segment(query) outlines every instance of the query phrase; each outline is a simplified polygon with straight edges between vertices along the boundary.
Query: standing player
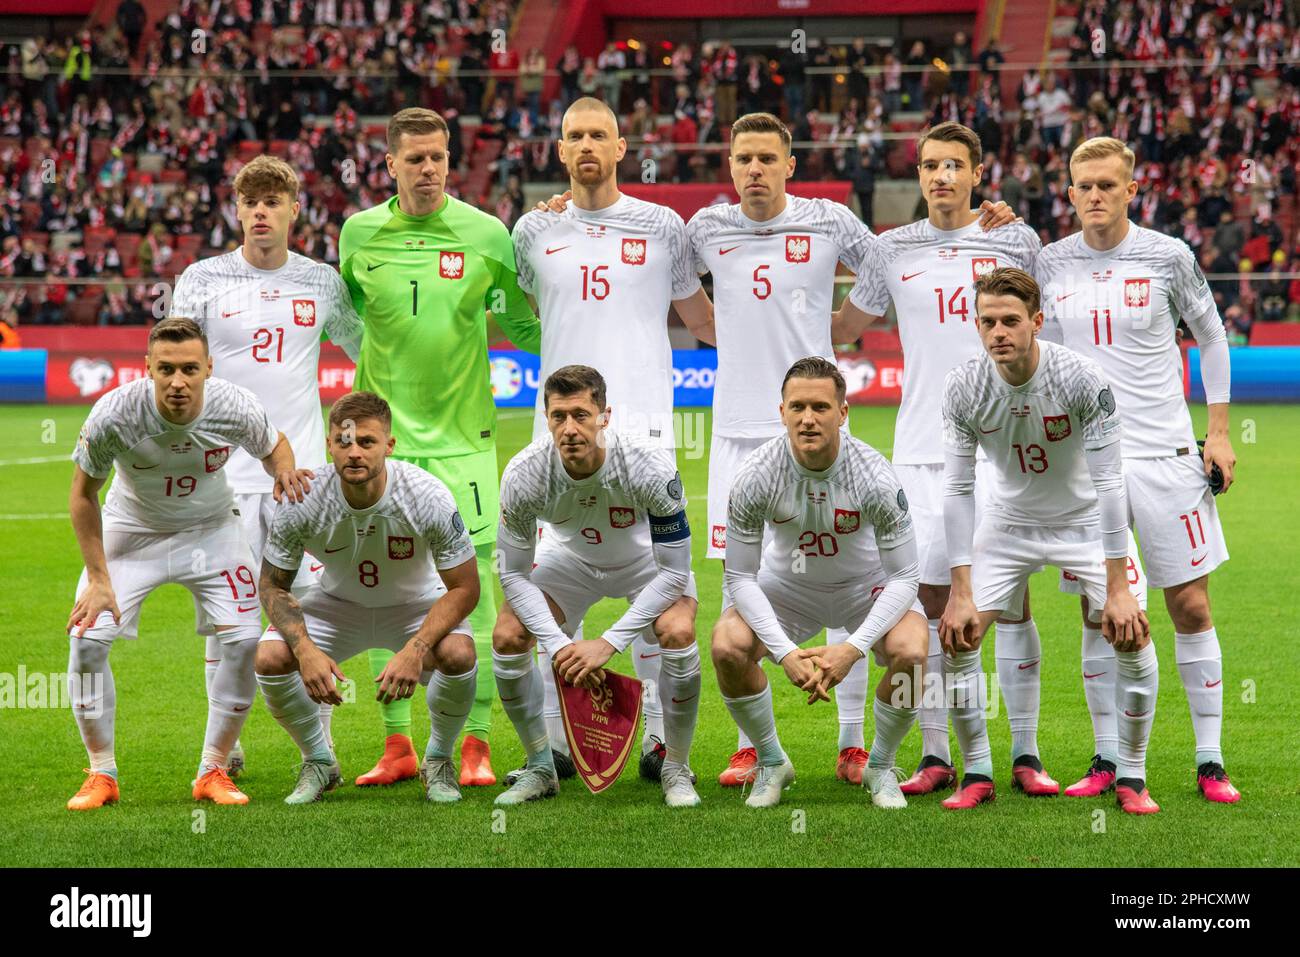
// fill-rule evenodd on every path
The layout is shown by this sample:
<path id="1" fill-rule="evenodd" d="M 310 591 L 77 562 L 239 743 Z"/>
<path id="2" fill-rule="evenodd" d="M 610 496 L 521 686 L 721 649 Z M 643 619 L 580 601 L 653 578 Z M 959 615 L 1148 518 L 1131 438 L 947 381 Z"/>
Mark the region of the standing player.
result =
<path id="1" fill-rule="evenodd" d="M 256 393 L 273 421 L 283 428 L 299 464 L 312 470 L 325 464 L 326 458 L 318 382 L 319 353 L 322 330 L 355 361 L 362 337 L 361 324 L 342 279 L 333 268 L 289 251 L 289 232 L 299 212 L 297 175 L 287 163 L 272 156 L 260 156 L 245 164 L 233 181 L 237 213 L 245 242 L 235 251 L 191 264 L 178 278 L 169 315 L 192 318 L 206 333 L 215 368 L 223 378 Z M 240 448 L 233 451 L 226 471 L 254 558 L 259 563 L 275 503 L 261 465 Z M 209 688 L 220 664 L 221 642 L 213 635 L 206 640 L 206 677 Z M 230 774 L 235 778 L 244 766 L 243 752 L 238 742 L 231 753 Z M 299 576 L 298 588 L 305 588 L 313 578 L 306 568 Z"/>
<path id="2" fill-rule="evenodd" d="M 950 564 L 944 537 L 942 480 L 944 459 L 940 413 L 944 378 L 950 370 L 981 352 L 978 337 L 972 334 L 971 283 L 994 268 L 1011 266 L 1030 270 L 1041 246 L 1032 228 L 1018 223 L 986 232 L 970 202 L 984 172 L 979 136 L 965 126 L 947 121 L 927 131 L 918 141 L 918 177 L 928 205 L 928 219 L 881 233 L 859 269 L 856 282 L 835 321 L 835 342 L 853 342 L 894 303 L 904 358 L 901 405 L 897 416 L 892 461 L 912 505 L 920 558 L 920 597 L 930 628 L 929 672 L 940 672 L 939 618 L 949 598 Z M 997 630 L 998 676 L 1013 734 L 1013 775 L 1016 786 L 1033 795 L 1055 795 L 1060 786 L 1043 771 L 1036 740 L 1040 677 L 1040 643 L 1036 625 L 1029 615 L 1027 591 L 1024 606 L 1009 610 Z M 946 707 L 927 704 L 919 711 L 924 754 L 915 774 L 901 786 L 904 794 L 923 794 L 953 786 L 956 779 L 951 759 Z"/>
<path id="3" fill-rule="evenodd" d="M 604 377 L 590 366 L 572 365 L 557 370 L 544 381 L 543 399 L 551 434 L 536 440 L 512 459 L 502 476 L 501 579 L 506 599 L 493 634 L 494 667 L 504 707 L 526 748 L 526 766 L 509 789 L 497 797 L 496 804 L 516 804 L 558 794 L 558 782 L 543 710 L 543 690 L 534 668 L 532 647 L 540 641 L 568 684 L 583 684 L 614 655 L 648 630 L 662 659 L 665 755 L 659 778 L 669 807 L 690 807 L 700 804 L 688 762 L 699 704 L 700 662 L 695 639 L 696 602 L 683 488 L 670 450 L 610 431 Z M 598 639 L 574 641 L 572 636 L 589 608 L 603 597 L 627 598 L 630 609 Z M 534 560 L 537 521 L 545 521 L 554 545 Z"/>
<path id="4" fill-rule="evenodd" d="M 510 236 L 500 221 L 444 193 L 448 172 L 448 129 L 442 118 L 431 110 L 412 108 L 397 112 L 388 124 L 386 162 L 399 194 L 380 205 L 351 216 L 340 234 L 341 273 L 366 324 L 355 387 L 375 392 L 390 402 L 399 457 L 437 476 L 454 495 L 475 547 L 481 581 L 491 582 L 491 560 L 497 525 L 496 411 L 491 392 L 487 348 L 487 312 L 499 322 L 516 346 L 535 353 L 539 348 L 540 326 L 517 282 Z M 483 587 L 471 620 L 479 662 L 477 690 L 461 752 L 461 785 L 495 784 L 487 741 L 493 692 L 491 669 L 486 667 L 495 615 L 493 588 Z M 410 702 L 397 700 L 383 707 L 388 737 L 382 759 L 358 784 L 386 784 L 416 775 L 416 758 L 410 739 Z M 371 672 L 378 676 L 391 656 L 382 649 L 370 653 Z"/>
<path id="5" fill-rule="evenodd" d="M 89 776 L 67 807 L 86 811 L 119 800 L 115 743 L 116 688 L 108 656 L 115 638 L 136 637 L 141 604 L 157 588 L 170 582 L 185 586 L 195 597 L 200 631 L 213 633 L 224 647 L 209 694 L 208 722 L 192 796 L 222 804 L 246 804 L 249 800 L 231 781 L 225 768 L 256 691 L 253 667 L 260 620 L 253 558 L 245 540 L 223 470 L 234 447 L 242 447 L 275 477 L 277 488 L 299 501 L 308 487 L 294 471 L 293 451 L 251 392 L 212 376 L 212 362 L 202 330 L 192 320 L 176 318 L 160 321 L 150 332 L 145 363 L 150 376 L 113 390 L 94 403 L 72 457 L 75 464 L 70 501 L 71 520 L 85 563 L 70 619 L 70 693 L 73 711 L 89 756 Z M 117 472 L 101 514 L 98 493 L 114 467 Z"/>
<path id="6" fill-rule="evenodd" d="M 907 807 L 892 770 L 895 754 L 916 716 L 917 681 L 926 654 L 926 629 L 916 605 L 918 564 L 907 499 L 888 461 L 864 442 L 842 433 L 848 414 L 844 379 L 833 362 L 816 356 L 798 360 L 785 374 L 779 407 L 786 433 L 759 446 L 741 465 L 729 500 L 725 577 L 733 602 L 714 628 L 711 650 L 720 688 L 730 714 L 758 750 L 758 767 L 747 806 L 768 808 L 779 803 L 782 789 L 794 780 L 794 768 L 780 745 L 774 720 L 771 689 L 758 662 L 770 656 L 794 684 L 810 694 L 809 701 L 829 700 L 824 691 L 841 680 L 871 651 L 885 670 L 874 701 L 875 734 L 864 776 L 876 807 Z M 840 627 L 853 631 L 845 642 L 800 651 L 797 646 L 825 627 Z"/>
<path id="7" fill-rule="evenodd" d="M 1080 579 L 1107 641 L 1114 646 L 1119 679 L 1115 691 L 1119 723 L 1117 802 L 1127 813 L 1144 814 L 1159 811 L 1145 788 L 1145 754 L 1156 701 L 1158 670 L 1146 617 L 1128 582 L 1129 535 L 1120 450 L 1121 427 L 1112 391 L 1095 363 L 1060 345 L 1037 341 L 1042 319 L 1038 286 L 1026 271 L 1002 267 L 976 280 L 974 302 L 977 328 L 986 354 L 967 360 L 946 375 L 942 411 L 945 447 L 944 518 L 948 554 L 952 562 L 950 598 L 940 621 L 945 683 L 952 693 L 951 715 L 964 760 L 962 786 L 942 804 L 946 809 L 968 809 L 994 799 L 992 765 L 983 705 L 980 643 L 998 614 L 1022 601 L 1026 575 L 1050 563 Z M 975 528 L 976 449 L 985 452 L 993 477 L 983 516 Z"/>
<path id="8" fill-rule="evenodd" d="M 1130 515 L 1140 538 L 1142 560 L 1151 584 L 1162 589 L 1175 629 L 1175 655 L 1191 712 L 1196 744 L 1197 784 L 1211 802 L 1235 803 L 1241 796 L 1225 774 L 1220 742 L 1222 719 L 1222 656 L 1208 597 L 1208 575 L 1229 557 L 1209 481 L 1215 468 L 1221 472 L 1223 491 L 1232 484 L 1235 457 L 1229 436 L 1230 360 L 1225 333 L 1210 291 L 1190 249 L 1182 241 L 1132 224 L 1125 212 L 1138 191 L 1132 176 L 1135 155 L 1119 140 L 1103 136 L 1083 142 L 1072 154 L 1070 195 L 1083 230 L 1045 248 L 1036 265 L 1049 335 L 1061 335 L 1065 345 L 1097 361 L 1113 385 L 1124 428 L 1122 448 Z M 1111 651 L 1087 620 L 1088 600 L 1084 597 L 1083 669 L 1085 693 L 1096 731 L 1097 753 L 1087 776 L 1065 792 L 1069 795 L 1095 795 L 1108 790 L 1115 780 L 1115 714 L 1111 707 L 1114 672 Z M 1181 317 L 1197 336 L 1210 423 L 1203 455 L 1198 455 L 1182 385 L 1182 362 L 1174 331 Z"/>
<path id="9" fill-rule="evenodd" d="M 379 701 L 409 700 L 417 683 L 425 685 L 432 729 L 420 773 L 428 800 L 447 804 L 461 798 L 451 754 L 475 696 L 476 655 L 466 616 L 477 603 L 480 586 L 474 550 L 452 495 L 438 479 L 412 464 L 389 460 L 394 448 L 389 405 L 373 393 L 353 392 L 331 407 L 329 445 L 333 465 L 304 504 L 283 504 L 275 513 L 261 569 L 261 599 L 272 625 L 259 644 L 256 658 L 257 678 L 270 711 L 299 747 L 304 758 L 298 781 L 286 804 L 310 803 L 341 783 L 339 766 L 318 719 L 318 703 L 341 704 L 333 679 L 344 677 L 336 663 L 377 645 L 395 652 L 377 679 Z M 298 599 L 290 591 L 305 551 L 310 548 L 324 564 L 320 582 Z"/>
<path id="10" fill-rule="evenodd" d="M 571 199 L 560 215 L 532 210 L 520 219 L 513 233 L 520 288 L 537 300 L 542 321 L 541 378 L 544 383 L 555 369 L 579 363 L 599 368 L 606 380 L 612 413 L 611 431 L 671 450 L 674 446 L 672 356 L 666 321 L 673 307 L 695 337 L 713 344 L 712 306 L 691 265 L 685 225 L 675 210 L 619 193 L 616 173 L 627 148 L 614 113 L 600 100 L 583 96 L 565 110 L 558 152 L 570 176 Z M 635 671 L 647 688 L 641 773 L 657 781 L 664 753 L 659 651 L 646 637 L 637 635 L 631 646 Z M 540 665 L 546 700 L 546 720 L 562 777 L 571 774 L 553 675 L 543 649 Z M 540 393 L 534 440 L 552 432 Z M 545 555 L 553 537 L 544 533 L 537 553 Z"/>

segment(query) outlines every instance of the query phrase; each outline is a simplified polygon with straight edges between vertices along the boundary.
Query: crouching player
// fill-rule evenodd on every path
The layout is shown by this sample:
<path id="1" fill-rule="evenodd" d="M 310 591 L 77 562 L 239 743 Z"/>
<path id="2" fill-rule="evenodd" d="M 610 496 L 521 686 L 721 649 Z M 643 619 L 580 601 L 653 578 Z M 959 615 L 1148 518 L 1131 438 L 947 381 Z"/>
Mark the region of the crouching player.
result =
<path id="1" fill-rule="evenodd" d="M 992 765 L 982 700 L 980 642 L 1001 611 L 1020 607 L 1025 577 L 1047 564 L 1078 577 L 1117 660 L 1116 709 L 1119 716 L 1119 779 L 1115 790 L 1120 807 L 1131 814 L 1159 811 L 1145 789 L 1145 753 L 1156 701 L 1157 661 L 1141 599 L 1132 593 L 1128 576 L 1130 541 L 1120 450 L 1121 428 L 1112 391 L 1094 362 L 1062 346 L 1038 340 L 1043 320 L 1038 286 L 1028 272 L 999 267 L 975 282 L 977 327 L 985 351 L 948 372 L 943 401 L 945 456 L 945 530 L 952 567 L 952 590 L 940 624 L 946 686 L 952 696 L 950 707 L 965 765 L 961 788 L 942 804 L 947 809 L 966 809 L 994 799 Z M 993 489 L 977 530 L 974 515 L 975 454 L 982 447 L 994 471 Z"/>
<path id="2" fill-rule="evenodd" d="M 794 769 L 779 742 L 774 719 L 771 690 L 759 662 L 767 655 L 781 666 L 791 682 L 818 700 L 870 651 L 887 670 L 877 688 L 873 706 L 875 733 L 863 779 L 877 807 L 907 807 L 892 769 L 897 750 L 916 718 L 921 674 L 928 650 L 928 625 L 916 601 L 919 578 L 916 548 L 905 495 L 889 462 L 867 444 L 839 433 L 848 416 L 845 381 L 833 361 L 811 356 L 797 361 L 785 375 L 779 409 L 787 434 L 764 443 L 745 458 L 729 495 L 725 582 L 734 602 L 713 629 L 712 654 L 723 698 L 735 722 L 756 746 L 759 767 L 746 805 L 759 808 L 778 805 L 782 789 L 794 780 Z M 801 650 L 797 646 L 828 626 L 852 631 L 845 643 Z M 764 550 L 765 525 L 772 533 Z"/>
<path id="3" fill-rule="evenodd" d="M 543 684 L 533 662 L 532 648 L 539 641 L 561 676 L 570 685 L 589 684 L 603 665 L 651 626 L 660 648 L 665 754 L 660 781 L 667 806 L 690 807 L 700 803 L 688 762 L 699 704 L 700 662 L 695 639 L 696 592 L 690 568 L 690 538 L 684 493 L 672 452 L 610 432 L 605 380 L 595 368 L 572 364 L 556 370 L 545 381 L 542 400 L 550 435 L 536 440 L 512 459 L 501 479 L 501 579 L 505 600 L 493 633 L 494 673 L 503 705 L 526 749 L 526 767 L 495 803 L 511 805 L 558 794 L 558 781 L 544 716 Z M 598 639 L 574 641 L 572 637 L 590 607 L 603 597 L 628 599 L 628 611 Z M 554 546 L 534 560 L 538 519 L 546 522 Z"/>
<path id="4" fill-rule="evenodd" d="M 247 450 L 276 480 L 276 498 L 283 493 L 300 500 L 308 485 L 295 470 L 292 449 L 251 392 L 212 375 L 212 362 L 204 333 L 191 319 L 173 318 L 157 323 L 150 332 L 145 360 L 149 376 L 112 390 L 95 403 L 72 456 L 75 464 L 70 500 L 71 521 L 85 561 L 70 619 L 70 700 L 90 761 L 89 776 L 67 807 L 85 811 L 119 800 L 114 744 L 116 691 L 108 656 L 116 637 L 136 638 L 141 605 L 150 593 L 169 582 L 183 585 L 194 595 L 201 631 L 214 633 L 224 649 L 210 688 L 207 728 L 192 796 L 224 805 L 249 803 L 224 770 L 255 695 L 254 656 L 261 627 L 253 560 L 223 468 L 235 446 Z M 98 493 L 114 466 L 117 471 L 101 515 Z"/>
<path id="5" fill-rule="evenodd" d="M 477 663 L 467 617 L 478 601 L 480 588 L 474 550 L 452 495 L 441 481 L 414 465 L 390 458 L 394 449 L 391 409 L 385 400 L 370 392 L 355 392 L 341 398 L 330 410 L 328 448 L 333 467 L 303 504 L 283 504 L 275 513 L 264 550 L 261 574 L 262 601 L 271 624 L 257 648 L 257 680 L 271 713 L 299 746 L 304 760 L 296 787 L 285 800 L 292 805 L 312 802 L 341 782 L 340 769 L 319 720 L 318 703 L 342 704 L 334 679 L 344 677 L 336 662 L 378 647 L 396 652 L 377 678 L 377 699 L 384 703 L 411 697 L 417 684 L 425 684 L 432 729 L 420 773 L 428 800 L 444 804 L 462 798 L 451 753 L 474 700 Z M 298 600 L 290 590 L 306 550 L 323 564 L 321 579 Z"/>

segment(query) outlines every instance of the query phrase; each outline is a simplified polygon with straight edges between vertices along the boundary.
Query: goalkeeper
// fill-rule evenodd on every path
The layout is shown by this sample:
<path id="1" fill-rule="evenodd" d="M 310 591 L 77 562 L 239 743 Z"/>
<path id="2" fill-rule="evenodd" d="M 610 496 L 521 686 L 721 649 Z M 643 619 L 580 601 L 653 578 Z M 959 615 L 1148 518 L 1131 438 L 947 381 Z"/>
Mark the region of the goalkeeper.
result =
<path id="1" fill-rule="evenodd" d="M 496 613 L 491 561 L 498 524 L 498 473 L 496 453 L 496 412 L 491 390 L 488 354 L 489 314 L 518 348 L 537 353 L 540 347 L 540 323 L 517 283 L 510 235 L 501 221 L 446 194 L 449 128 L 437 112 L 411 107 L 394 114 L 387 128 L 387 167 L 397 186 L 397 197 L 347 218 L 340 236 L 340 269 L 365 326 L 354 389 L 376 392 L 392 405 L 395 457 L 415 464 L 435 475 L 451 490 L 476 551 L 481 588 L 479 603 L 469 618 L 480 663 L 475 697 L 461 750 L 460 785 L 494 785 L 488 742 L 491 703 L 495 693 L 491 662 L 491 639 Z M 411 743 L 411 701 L 401 699 L 382 706 L 387 737 L 384 753 L 375 768 L 357 779 L 357 785 L 388 784 L 417 775 L 418 762 Z M 370 651 L 371 674 L 378 679 L 392 654 L 385 650 Z"/>

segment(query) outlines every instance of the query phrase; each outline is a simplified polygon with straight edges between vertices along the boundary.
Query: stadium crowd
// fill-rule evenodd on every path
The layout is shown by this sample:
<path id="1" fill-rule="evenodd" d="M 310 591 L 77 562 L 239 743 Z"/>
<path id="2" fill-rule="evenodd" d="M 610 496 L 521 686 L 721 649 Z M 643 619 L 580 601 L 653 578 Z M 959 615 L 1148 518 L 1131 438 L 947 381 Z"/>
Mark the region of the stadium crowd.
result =
<path id="1" fill-rule="evenodd" d="M 554 62 L 491 42 L 510 27 L 516 5 L 509 1 L 243 0 L 185 0 L 150 32 L 138 0 L 124 0 L 111 28 L 61 39 L 34 37 L 0 51 L 7 91 L 0 113 L 0 277 L 43 277 L 47 284 L 10 286 L 0 293 L 0 318 L 10 329 L 24 323 L 142 323 L 152 319 L 153 284 L 129 280 L 173 277 L 197 257 L 237 246 L 238 227 L 228 185 L 243 162 L 268 148 L 293 164 L 305 180 L 295 249 L 314 258 L 337 264 L 339 226 L 348 215 L 391 196 L 380 123 L 365 123 L 407 105 L 428 106 L 446 117 L 451 131 L 452 193 L 513 223 L 524 210 L 523 182 L 562 179 L 554 145 L 564 107 L 579 95 L 601 96 L 624 119 L 629 171 L 653 158 L 661 181 L 715 180 L 726 176 L 719 147 L 735 116 L 762 109 L 783 115 L 799 143 L 826 143 L 798 149 L 797 178 L 848 179 L 869 224 L 877 178 L 913 176 L 914 129 L 952 119 L 978 131 L 987 154 L 983 199 L 1005 199 L 1049 242 L 1076 228 L 1066 193 L 1070 148 L 1087 137 L 1113 133 L 1138 153 L 1136 222 L 1186 239 L 1208 273 L 1235 277 L 1211 281 L 1235 342 L 1244 343 L 1254 322 L 1300 319 L 1300 253 L 1295 244 L 1300 135 L 1300 61 L 1300 33 L 1279 0 L 1232 5 L 1168 0 L 1080 3 L 1067 61 L 1058 69 L 1026 71 L 1013 97 L 1003 95 L 1003 53 L 994 39 L 977 53 L 964 32 L 945 42 L 819 44 L 813 39 L 805 55 L 774 47 L 610 42 L 594 57 L 571 46 Z M 103 280 L 90 286 L 60 282 L 74 277 Z M 545 101 L 550 76 L 558 97 Z"/>

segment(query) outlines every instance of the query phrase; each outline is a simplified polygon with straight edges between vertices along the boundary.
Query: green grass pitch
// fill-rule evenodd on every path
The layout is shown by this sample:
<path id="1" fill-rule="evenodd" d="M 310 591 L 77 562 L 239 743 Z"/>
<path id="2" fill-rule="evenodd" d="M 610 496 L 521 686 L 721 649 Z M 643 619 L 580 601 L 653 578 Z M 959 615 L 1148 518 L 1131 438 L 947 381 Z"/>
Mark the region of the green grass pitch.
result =
<path id="1" fill-rule="evenodd" d="M 836 730 L 833 708 L 808 705 L 774 668 L 778 728 L 800 776 L 777 810 L 756 813 L 715 782 L 737 735 L 717 691 L 707 652 L 710 629 L 719 611 L 720 565 L 703 561 L 707 458 L 679 457 L 689 499 L 701 603 L 698 628 L 705 673 L 699 727 L 692 755 L 704 807 L 671 813 L 630 765 L 617 785 L 597 797 L 569 781 L 558 799 L 493 815 L 496 788 L 470 789 L 457 807 L 428 805 L 416 781 L 378 790 L 346 786 L 312 807 L 288 808 L 280 800 L 293 787 L 296 749 L 260 703 L 253 708 L 243 736 L 250 766 L 240 783 L 253 800 L 246 808 L 197 808 L 188 792 L 202 737 L 205 712 L 201 640 L 193 634 L 193 602 L 174 585 L 147 600 L 139 641 L 121 642 L 112 654 L 119 698 L 117 729 L 123 802 L 95 813 L 73 814 L 63 806 L 81 782 L 86 759 L 73 719 L 65 708 L 0 709 L 0 864 L 50 866 L 434 866 L 438 865 L 1117 866 L 1295 865 L 1300 863 L 1299 656 L 1296 650 L 1296 476 L 1300 471 L 1300 407 L 1240 406 L 1233 409 L 1239 483 L 1220 503 L 1233 558 L 1213 579 L 1212 599 L 1225 654 L 1225 751 L 1228 769 L 1245 796 L 1239 806 L 1209 806 L 1195 792 L 1191 726 L 1174 659 L 1170 621 L 1157 594 L 1150 615 L 1161 661 L 1160 694 L 1149 758 L 1149 786 L 1163 812 L 1148 818 L 1128 818 L 1109 800 L 1027 799 L 1009 788 L 1009 733 L 1004 715 L 990 723 L 999 796 L 993 805 L 959 815 L 943 811 L 936 796 L 915 799 L 905 812 L 872 809 L 865 793 L 835 780 Z M 0 613 L 0 680 L 13 681 L 21 664 L 29 674 L 67 671 L 65 623 L 81 561 L 66 514 L 70 465 L 66 462 L 86 408 L 2 407 L 0 539 L 5 577 Z M 1093 744 L 1079 676 L 1079 616 L 1076 601 L 1057 592 L 1054 571 L 1033 580 L 1033 602 L 1044 645 L 1040 746 L 1048 772 L 1067 784 L 1085 770 Z M 357 703 L 337 710 L 333 730 L 347 780 L 369 768 L 383 743 L 377 705 L 360 690 Z M 853 431 L 884 451 L 892 444 L 894 409 L 855 408 Z M 521 761 L 521 746 L 497 703 L 490 742 L 498 775 Z M 506 414 L 500 430 L 500 466 L 529 438 L 527 414 Z M 589 636 L 613 621 L 619 607 L 604 602 L 587 619 Z M 919 757 L 919 734 L 913 731 L 898 758 L 909 771 Z M 363 657 L 343 665 L 361 688 L 369 682 Z M 414 710 L 416 746 L 422 748 L 428 717 L 419 702 Z M 992 642 L 985 644 L 985 669 L 993 670 Z"/>

